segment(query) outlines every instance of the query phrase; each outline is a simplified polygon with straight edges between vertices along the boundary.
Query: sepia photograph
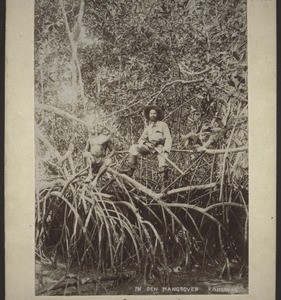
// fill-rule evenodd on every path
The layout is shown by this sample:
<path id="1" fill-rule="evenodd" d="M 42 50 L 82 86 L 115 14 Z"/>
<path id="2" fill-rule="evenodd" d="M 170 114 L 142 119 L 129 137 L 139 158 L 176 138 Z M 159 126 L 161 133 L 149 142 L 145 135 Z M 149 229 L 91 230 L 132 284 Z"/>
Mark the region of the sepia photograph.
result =
<path id="1" fill-rule="evenodd" d="M 36 0 L 34 10 L 34 115 L 35 137 L 35 275 L 35 295 L 177 295 L 210 294 L 248 294 L 248 234 L 249 222 L 248 195 L 248 99 L 247 0 L 230 1 L 226 0 L 148 0 L 142 1 L 60 0 L 54 1 Z"/>
<path id="2" fill-rule="evenodd" d="M 274 300 L 276 291 L 276 16 L 274 0 L 142 0 L 103 0 L 7 0 L 6 12 L 5 87 L 5 299 L 82 299 L 170 299 L 179 300 L 201 298 Z"/>

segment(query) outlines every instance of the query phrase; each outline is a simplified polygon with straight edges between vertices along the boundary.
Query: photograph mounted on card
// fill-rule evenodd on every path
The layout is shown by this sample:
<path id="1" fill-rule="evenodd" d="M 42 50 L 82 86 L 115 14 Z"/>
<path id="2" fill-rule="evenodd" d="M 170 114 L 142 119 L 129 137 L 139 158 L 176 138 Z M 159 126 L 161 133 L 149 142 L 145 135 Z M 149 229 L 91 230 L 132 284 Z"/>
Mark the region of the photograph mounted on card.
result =
<path id="1" fill-rule="evenodd" d="M 82 296 L 113 296 L 117 299 L 160 296 L 184 299 L 196 294 L 207 300 L 210 295 L 240 298 L 255 297 L 260 300 L 266 294 L 270 300 L 274 298 L 275 206 L 274 149 L 275 107 L 275 60 L 273 48 L 275 44 L 274 25 L 274 5 L 269 1 L 209 1 L 179 0 L 113 1 L 63 0 L 51 1 L 35 0 L 32 5 L 14 0 L 8 4 L 8 57 L 12 58 L 21 50 L 25 55 L 8 65 L 8 75 L 17 70 L 8 81 L 7 130 L 7 145 L 12 149 L 7 155 L 7 245 L 12 251 L 8 254 L 6 275 L 9 283 L 15 261 L 20 261 L 17 277 L 25 276 L 25 283 L 16 291 L 7 286 L 8 300 L 24 294 L 28 298 L 63 296 L 77 299 Z M 12 116 L 17 115 L 20 97 L 26 98 L 26 105 L 19 115 L 17 124 L 12 124 Z M 15 220 L 15 205 L 29 217 Z M 22 31 L 23 20 L 17 20 L 21 10 L 26 22 L 26 30 Z M 19 180 L 18 191 L 11 188 Z M 267 288 L 262 288 L 261 279 Z M 16 166 L 17 159 L 22 163 Z"/>

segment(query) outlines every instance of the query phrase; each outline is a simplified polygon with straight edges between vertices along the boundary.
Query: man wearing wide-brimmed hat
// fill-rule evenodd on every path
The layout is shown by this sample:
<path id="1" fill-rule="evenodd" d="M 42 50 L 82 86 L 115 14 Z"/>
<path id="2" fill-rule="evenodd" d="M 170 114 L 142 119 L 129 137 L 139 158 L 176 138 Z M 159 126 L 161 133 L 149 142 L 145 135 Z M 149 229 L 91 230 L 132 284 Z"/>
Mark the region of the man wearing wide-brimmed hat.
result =
<path id="1" fill-rule="evenodd" d="M 146 106 L 143 110 L 147 125 L 137 144 L 132 145 L 129 150 L 129 157 L 128 161 L 129 165 L 129 170 L 123 170 L 122 172 L 128 174 L 126 175 L 132 176 L 136 168 L 137 164 L 137 157 L 140 155 L 146 155 L 152 153 L 158 152 L 157 156 L 159 164 L 159 172 L 166 174 L 166 162 L 165 157 L 167 157 L 171 149 L 172 144 L 172 140 L 169 129 L 166 123 L 162 121 L 164 117 L 164 113 L 159 107 L 154 105 Z"/>

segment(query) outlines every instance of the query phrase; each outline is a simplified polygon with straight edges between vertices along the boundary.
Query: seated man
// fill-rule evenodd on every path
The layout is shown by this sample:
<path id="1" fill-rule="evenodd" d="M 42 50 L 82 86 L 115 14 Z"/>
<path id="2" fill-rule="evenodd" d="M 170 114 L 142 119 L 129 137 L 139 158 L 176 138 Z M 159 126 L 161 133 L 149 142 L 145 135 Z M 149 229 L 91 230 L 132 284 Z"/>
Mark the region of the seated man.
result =
<path id="1" fill-rule="evenodd" d="M 169 129 L 166 123 L 162 121 L 164 117 L 164 113 L 159 107 L 151 105 L 144 108 L 144 115 L 148 125 L 147 125 L 137 144 L 132 145 L 129 150 L 129 158 L 128 160 L 129 166 L 128 170 L 120 171 L 132 177 L 137 165 L 137 159 L 138 155 L 146 155 L 152 153 L 159 153 L 157 154 L 159 165 L 159 172 L 164 174 L 164 179 L 167 173 L 166 166 L 166 162 L 165 157 L 167 157 L 171 149 L 172 144 L 172 140 Z"/>
<path id="2" fill-rule="evenodd" d="M 89 167 L 87 179 L 86 177 L 85 182 L 90 182 L 93 178 L 93 172 L 97 174 L 91 185 L 96 186 L 98 179 L 105 173 L 107 168 L 112 162 L 112 157 L 115 153 L 115 149 L 112 141 L 110 136 L 104 134 L 102 127 L 98 126 L 96 128 L 96 132 L 90 132 L 90 134 L 83 156 L 85 158 L 87 166 Z M 107 150 L 111 151 L 107 155 Z"/>

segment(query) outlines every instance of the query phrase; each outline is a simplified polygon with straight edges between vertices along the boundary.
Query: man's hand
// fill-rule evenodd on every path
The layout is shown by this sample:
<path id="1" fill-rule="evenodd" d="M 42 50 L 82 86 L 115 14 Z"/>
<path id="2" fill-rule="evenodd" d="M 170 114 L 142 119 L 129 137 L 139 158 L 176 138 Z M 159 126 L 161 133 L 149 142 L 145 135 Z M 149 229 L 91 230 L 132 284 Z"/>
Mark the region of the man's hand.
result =
<path id="1" fill-rule="evenodd" d="M 148 141 L 144 142 L 144 145 L 148 146 L 151 150 L 154 150 L 155 149 L 154 145 L 150 142 L 146 142 Z"/>
<path id="2" fill-rule="evenodd" d="M 169 154 L 169 152 L 164 146 L 161 151 L 162 153 L 166 153 Z"/>
<path id="3" fill-rule="evenodd" d="M 84 151 L 82 154 L 84 158 L 91 158 L 92 156 L 91 152 L 87 151 Z"/>

